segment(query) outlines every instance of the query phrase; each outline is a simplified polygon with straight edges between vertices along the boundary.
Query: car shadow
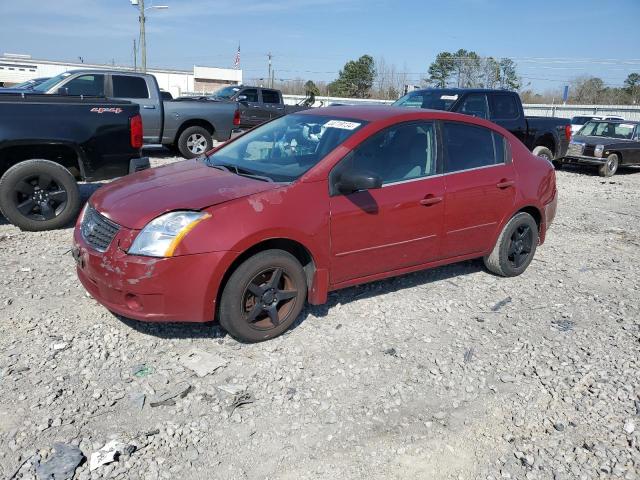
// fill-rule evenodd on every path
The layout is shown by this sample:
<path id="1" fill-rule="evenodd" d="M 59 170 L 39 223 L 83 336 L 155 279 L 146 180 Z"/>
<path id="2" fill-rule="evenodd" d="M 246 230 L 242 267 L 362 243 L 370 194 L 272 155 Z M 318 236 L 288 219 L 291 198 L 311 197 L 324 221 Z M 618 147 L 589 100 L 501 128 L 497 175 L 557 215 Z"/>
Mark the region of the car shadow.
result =
<path id="1" fill-rule="evenodd" d="M 288 331 L 283 334 L 288 334 L 297 328 L 311 316 L 318 318 L 327 317 L 338 304 L 343 305 L 356 301 L 442 281 L 448 281 L 455 288 L 460 288 L 453 279 L 478 272 L 483 270 L 482 262 L 478 259 L 459 263 L 453 264 L 347 288 L 330 293 L 327 303 L 316 306 L 307 304 L 299 316 Z M 197 323 L 157 323 L 136 321 L 113 313 L 113 315 L 129 327 L 143 334 L 165 339 L 221 339 L 229 336 L 221 327 L 217 322 Z"/>

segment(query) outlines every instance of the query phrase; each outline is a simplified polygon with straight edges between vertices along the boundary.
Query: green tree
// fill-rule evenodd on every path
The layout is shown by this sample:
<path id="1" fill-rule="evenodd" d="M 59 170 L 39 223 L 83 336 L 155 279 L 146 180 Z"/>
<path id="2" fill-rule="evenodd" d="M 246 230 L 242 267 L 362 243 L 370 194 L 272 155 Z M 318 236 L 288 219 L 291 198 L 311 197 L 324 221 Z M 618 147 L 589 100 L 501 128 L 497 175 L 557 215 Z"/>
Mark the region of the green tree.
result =
<path id="1" fill-rule="evenodd" d="M 636 73 L 630 73 L 624 83 L 625 86 L 624 90 L 628 93 L 631 98 L 631 103 L 636 103 L 640 102 L 640 74 Z"/>
<path id="2" fill-rule="evenodd" d="M 355 61 L 350 61 L 345 64 L 344 68 L 340 71 L 337 79 L 329 85 L 330 93 L 335 96 L 344 97 L 367 98 L 370 90 L 373 84 L 376 73 L 374 59 L 368 55 L 364 55 Z"/>
<path id="3" fill-rule="evenodd" d="M 519 90 L 521 84 L 521 80 L 517 75 L 516 66 L 515 62 L 509 58 L 502 58 L 499 63 L 500 73 L 499 79 L 500 83 L 500 87 L 505 89 L 512 90 Z"/>
<path id="4" fill-rule="evenodd" d="M 454 55 L 449 52 L 444 51 L 439 53 L 436 57 L 435 61 L 429 66 L 429 77 L 426 82 L 436 87 L 442 88 L 446 87 L 455 69 L 454 59 Z"/>
<path id="5" fill-rule="evenodd" d="M 316 96 L 320 95 L 320 90 L 317 86 L 312 80 L 308 80 L 304 85 L 306 93 L 308 94 L 312 94 Z"/>

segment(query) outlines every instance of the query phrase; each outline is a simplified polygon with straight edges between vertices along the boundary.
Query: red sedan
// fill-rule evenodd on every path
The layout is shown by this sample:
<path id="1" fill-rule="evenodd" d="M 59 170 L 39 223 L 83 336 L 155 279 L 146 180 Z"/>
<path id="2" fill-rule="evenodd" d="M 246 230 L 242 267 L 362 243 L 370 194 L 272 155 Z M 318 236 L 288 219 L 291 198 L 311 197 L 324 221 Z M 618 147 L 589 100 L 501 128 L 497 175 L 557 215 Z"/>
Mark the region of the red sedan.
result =
<path id="1" fill-rule="evenodd" d="M 112 183 L 95 192 L 80 216 L 74 234 L 74 251 L 79 279 L 92 296 L 113 312 L 137 320 L 203 322 L 217 319 L 232 336 L 251 343 L 283 334 L 299 315 L 306 301 L 316 305 L 325 302 L 329 291 L 436 266 L 482 257 L 488 270 L 502 276 L 517 276 L 526 270 L 556 213 L 557 194 L 554 169 L 548 161 L 532 155 L 514 136 L 497 125 L 478 118 L 439 111 L 420 111 L 388 107 L 352 107 L 341 106 L 306 111 L 276 119 L 199 158 L 141 172 Z"/>

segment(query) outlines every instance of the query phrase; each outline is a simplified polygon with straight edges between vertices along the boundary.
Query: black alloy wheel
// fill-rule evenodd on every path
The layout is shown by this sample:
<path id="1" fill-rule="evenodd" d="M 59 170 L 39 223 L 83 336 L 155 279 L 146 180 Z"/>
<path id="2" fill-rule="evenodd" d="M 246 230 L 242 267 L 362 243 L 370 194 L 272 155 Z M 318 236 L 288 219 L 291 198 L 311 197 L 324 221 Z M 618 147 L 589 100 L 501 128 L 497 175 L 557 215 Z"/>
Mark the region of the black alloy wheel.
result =
<path id="1" fill-rule="evenodd" d="M 67 205 L 68 194 L 63 185 L 58 183 L 48 173 L 39 173 L 41 174 L 30 175 L 18 181 L 14 187 L 14 206 L 22 215 L 32 220 L 39 221 L 43 221 L 52 220 L 63 212 Z"/>
<path id="2" fill-rule="evenodd" d="M 290 313 L 298 296 L 298 292 L 291 278 L 279 267 L 264 270 L 254 277 L 245 288 L 241 306 L 246 320 L 252 328 L 263 330 L 278 327 L 287 317 Z"/>
<path id="3" fill-rule="evenodd" d="M 509 248 L 507 254 L 508 260 L 514 269 L 518 269 L 527 262 L 528 257 L 531 253 L 533 248 L 534 236 L 533 232 L 529 225 L 525 224 L 521 224 L 511 235 Z"/>

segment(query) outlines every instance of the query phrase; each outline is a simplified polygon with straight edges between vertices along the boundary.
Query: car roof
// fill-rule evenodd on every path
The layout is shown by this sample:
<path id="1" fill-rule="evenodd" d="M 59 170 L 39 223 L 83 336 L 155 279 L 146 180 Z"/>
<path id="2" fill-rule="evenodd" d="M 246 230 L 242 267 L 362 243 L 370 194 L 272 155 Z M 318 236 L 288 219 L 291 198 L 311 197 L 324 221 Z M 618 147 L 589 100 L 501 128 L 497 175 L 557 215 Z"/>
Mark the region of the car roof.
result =
<path id="1" fill-rule="evenodd" d="M 611 118 L 607 119 L 594 119 L 593 122 L 608 123 L 628 124 L 632 124 L 636 125 L 640 123 L 640 121 L 628 120 L 626 120 L 618 118 Z"/>
<path id="2" fill-rule="evenodd" d="M 338 105 L 304 110 L 296 113 L 307 115 L 315 115 L 336 118 L 334 119 L 357 120 L 372 122 L 392 120 L 404 121 L 416 118 L 428 120 L 432 119 L 453 120 L 463 120 L 468 123 L 474 123 L 480 125 L 490 126 L 500 129 L 502 128 L 485 120 L 480 118 L 447 111 L 416 108 L 399 107 L 387 105 Z"/>
<path id="3" fill-rule="evenodd" d="M 455 94 L 470 93 L 499 93 L 516 94 L 516 92 L 504 89 L 497 89 L 475 88 L 426 88 L 414 90 L 408 93 L 424 92 L 428 92 L 451 93 Z"/>

